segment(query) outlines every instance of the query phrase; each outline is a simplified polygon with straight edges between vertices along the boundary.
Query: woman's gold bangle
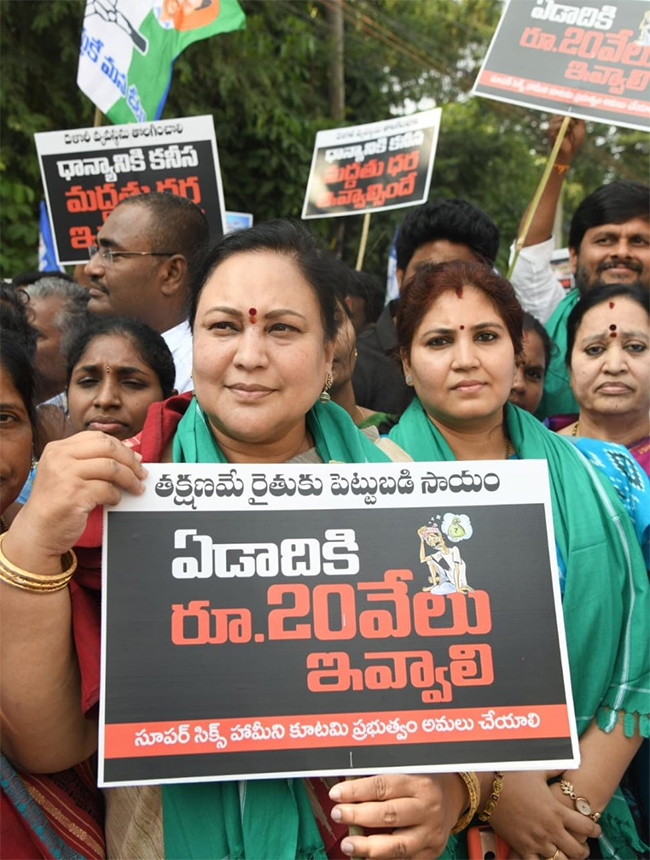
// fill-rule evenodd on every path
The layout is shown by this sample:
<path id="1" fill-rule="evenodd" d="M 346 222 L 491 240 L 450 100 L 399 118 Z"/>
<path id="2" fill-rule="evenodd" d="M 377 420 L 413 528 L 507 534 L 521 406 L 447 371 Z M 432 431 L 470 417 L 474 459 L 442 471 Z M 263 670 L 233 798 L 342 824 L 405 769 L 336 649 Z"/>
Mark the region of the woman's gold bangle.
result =
<path id="1" fill-rule="evenodd" d="M 452 829 L 450 833 L 455 834 L 465 829 L 474 817 L 478 808 L 480 800 L 480 784 L 476 773 L 472 772 L 459 772 L 457 775 L 462 779 L 468 789 L 469 797 L 469 806 L 461 815 Z"/>
<path id="2" fill-rule="evenodd" d="M 2 548 L 2 544 L 8 531 L 0 535 L 0 580 L 15 587 L 25 590 L 46 593 L 57 591 L 63 589 L 71 579 L 77 567 L 77 558 L 73 550 L 69 550 L 62 557 L 62 564 L 63 570 L 59 575 L 46 576 L 25 570 L 10 562 L 5 555 Z"/>
<path id="3" fill-rule="evenodd" d="M 503 786 L 504 772 L 495 772 L 490 796 L 483 810 L 478 817 L 482 822 L 488 822 L 493 811 L 498 803 Z"/>

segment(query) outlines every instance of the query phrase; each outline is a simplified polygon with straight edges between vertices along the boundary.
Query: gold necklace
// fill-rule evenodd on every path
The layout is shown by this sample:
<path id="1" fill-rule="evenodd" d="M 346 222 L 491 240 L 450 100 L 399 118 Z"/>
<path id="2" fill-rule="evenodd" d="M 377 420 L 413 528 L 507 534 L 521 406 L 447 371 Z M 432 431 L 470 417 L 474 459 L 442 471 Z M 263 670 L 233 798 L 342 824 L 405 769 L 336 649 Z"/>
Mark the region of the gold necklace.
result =
<path id="1" fill-rule="evenodd" d="M 575 423 L 573 429 L 572 428 L 571 434 L 574 438 L 578 436 L 579 422 L 579 418 Z"/>
<path id="2" fill-rule="evenodd" d="M 508 460 L 515 452 L 514 447 L 508 437 L 506 437 L 505 442 L 505 457 L 504 459 Z"/>

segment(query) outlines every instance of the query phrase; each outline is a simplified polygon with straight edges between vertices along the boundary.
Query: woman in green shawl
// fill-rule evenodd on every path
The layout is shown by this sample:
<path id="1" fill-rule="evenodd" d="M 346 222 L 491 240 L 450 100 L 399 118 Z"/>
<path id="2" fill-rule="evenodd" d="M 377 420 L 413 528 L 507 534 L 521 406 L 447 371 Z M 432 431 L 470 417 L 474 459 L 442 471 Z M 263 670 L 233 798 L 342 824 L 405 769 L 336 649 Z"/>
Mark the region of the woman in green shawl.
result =
<path id="1" fill-rule="evenodd" d="M 194 335 L 193 392 L 151 406 L 142 434 L 126 444 L 97 430 L 49 445 L 42 456 L 32 493 L 3 542 L 4 566 L 0 565 L 3 747 L 8 757 L 29 772 L 52 772 L 75 764 L 95 752 L 97 740 L 96 708 L 99 691 L 99 576 L 101 538 L 97 506 L 117 503 L 122 491 L 140 493 L 147 474 L 142 462 L 210 463 L 379 462 L 389 458 L 355 427 L 345 411 L 327 400 L 336 330 L 335 305 L 339 266 L 297 223 L 271 222 L 224 237 L 208 255 L 194 293 L 190 315 Z M 107 793 L 107 838 L 110 856 L 247 860 L 339 857 L 353 852 L 360 857 L 437 857 L 468 801 L 467 784 L 455 774 L 409 776 L 390 774 L 327 787 L 292 779 L 115 789 Z M 16 587 L 11 570 L 31 571 L 35 588 Z M 351 822 L 382 831 L 348 839 L 346 826 Z M 76 545 L 80 565 L 70 581 L 69 556 L 61 557 Z M 149 253 L 157 248 L 135 246 L 133 252 Z"/>
<path id="2" fill-rule="evenodd" d="M 490 823 L 520 857 L 575 858 L 575 840 L 584 841 L 576 829 L 576 817 L 599 816 L 602 833 L 599 842 L 603 857 L 637 858 L 644 850 L 628 807 L 616 787 L 649 728 L 648 581 L 641 552 L 631 524 L 608 481 L 595 472 L 570 443 L 545 429 L 532 416 L 507 402 L 522 344 L 522 313 L 511 285 L 484 265 L 458 262 L 422 266 L 402 289 L 397 325 L 399 346 L 407 383 L 414 386 L 417 396 L 389 436 L 417 461 L 520 458 L 545 459 L 548 464 L 569 658 L 582 761 L 580 767 L 561 775 L 540 772 L 508 773 Z M 453 839 L 448 846 L 448 856 L 467 857 L 466 848 Z"/>

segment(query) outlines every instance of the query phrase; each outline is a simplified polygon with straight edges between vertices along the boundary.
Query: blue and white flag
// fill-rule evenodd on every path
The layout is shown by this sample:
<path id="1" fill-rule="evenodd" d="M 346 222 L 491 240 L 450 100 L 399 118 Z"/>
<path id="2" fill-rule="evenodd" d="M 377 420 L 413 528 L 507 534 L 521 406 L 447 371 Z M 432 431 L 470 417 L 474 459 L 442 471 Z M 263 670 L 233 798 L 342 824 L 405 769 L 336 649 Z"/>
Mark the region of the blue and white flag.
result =
<path id="1" fill-rule="evenodd" d="M 51 227 L 45 202 L 41 200 L 40 204 L 39 227 L 38 254 L 38 271 L 54 271 L 62 268 L 58 260 L 55 249 Z"/>

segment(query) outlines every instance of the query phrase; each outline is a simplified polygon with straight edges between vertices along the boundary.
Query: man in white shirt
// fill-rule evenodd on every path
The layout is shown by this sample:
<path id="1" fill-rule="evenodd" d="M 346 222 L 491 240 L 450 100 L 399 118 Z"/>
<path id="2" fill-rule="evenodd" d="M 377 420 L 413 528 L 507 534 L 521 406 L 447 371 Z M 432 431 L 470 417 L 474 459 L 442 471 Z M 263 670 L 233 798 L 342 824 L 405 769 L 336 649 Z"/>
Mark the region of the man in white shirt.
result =
<path id="1" fill-rule="evenodd" d="M 650 287 L 650 188 L 638 182 L 621 180 L 601 186 L 582 200 L 572 218 L 568 241 L 571 267 L 574 275 L 576 288 L 566 292 L 552 272 L 551 258 L 554 247 L 552 232 L 555 211 L 565 177 L 573 158 L 583 141 L 585 128 L 582 120 L 572 120 L 562 143 L 550 176 L 539 203 L 511 279 L 523 308 L 545 324 L 548 331 L 558 348 L 550 363 L 545 380 L 545 392 L 537 415 L 541 418 L 560 413 L 578 411 L 569 386 L 565 364 L 566 320 L 581 295 L 592 287 L 605 283 L 627 283 L 640 282 Z M 549 142 L 553 144 L 563 117 L 554 117 L 549 127 Z"/>
<path id="2" fill-rule="evenodd" d="M 209 228 L 203 212 L 188 199 L 167 193 L 149 193 L 126 198 L 110 213 L 97 235 L 97 246 L 89 249 L 90 259 L 84 270 L 89 282 L 88 312 L 120 315 L 136 319 L 150 326 L 162 335 L 171 350 L 176 366 L 175 388 L 180 392 L 191 390 L 192 335 L 187 320 L 187 305 L 191 275 L 208 242 Z"/>

